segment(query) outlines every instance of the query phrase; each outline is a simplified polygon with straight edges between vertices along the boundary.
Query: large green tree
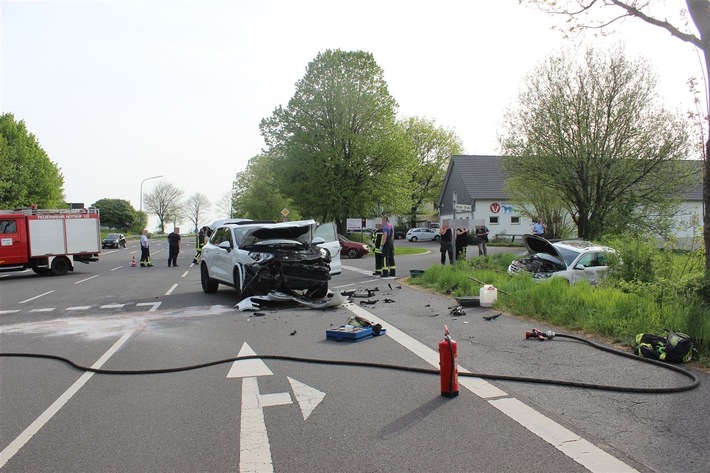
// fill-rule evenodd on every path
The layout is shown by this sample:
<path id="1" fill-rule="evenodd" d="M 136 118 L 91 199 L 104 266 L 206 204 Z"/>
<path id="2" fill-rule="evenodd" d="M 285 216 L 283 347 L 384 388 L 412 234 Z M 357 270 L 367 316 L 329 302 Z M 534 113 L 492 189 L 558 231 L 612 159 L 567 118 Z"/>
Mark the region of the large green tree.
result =
<path id="1" fill-rule="evenodd" d="M 66 206 L 63 193 L 64 178 L 58 166 L 50 160 L 47 154 L 42 148 L 34 135 L 28 131 L 23 121 L 15 121 L 14 117 L 10 112 L 0 116 L 0 208 L 10 209 L 35 205 L 39 208 L 62 208 Z"/>
<path id="2" fill-rule="evenodd" d="M 414 161 L 413 150 L 402 129 L 396 122 L 397 103 L 389 93 L 382 71 L 370 53 L 329 50 L 319 54 L 307 67 L 305 77 L 296 83 L 296 90 L 287 107 L 277 107 L 269 118 L 262 120 L 260 129 L 274 162 L 274 176 L 280 192 L 294 203 L 304 216 L 312 216 L 323 221 L 335 220 L 343 231 L 347 217 L 367 216 L 375 202 L 380 202 L 389 214 L 406 212 L 411 193 L 409 177 Z"/>
<path id="3" fill-rule="evenodd" d="M 279 192 L 272 169 L 274 158 L 266 154 L 262 154 L 252 158 L 244 171 L 238 173 L 234 182 L 234 195 L 233 199 L 235 212 L 239 217 L 257 220 L 278 220 L 282 218 L 281 212 L 284 208 L 289 210 L 288 218 L 292 220 L 299 218 L 299 213 L 293 206 L 290 200 L 286 198 Z"/>
<path id="4" fill-rule="evenodd" d="M 645 61 L 627 59 L 620 49 L 605 55 L 590 48 L 578 56 L 572 51 L 552 56 L 528 76 L 515 108 L 508 112 L 501 144 L 506 156 L 503 162 L 504 170 L 522 196 L 532 201 L 541 195 L 549 195 L 557 199 L 574 220 L 579 238 L 594 239 L 608 233 L 615 233 L 656 220 L 648 217 L 668 214 L 668 200 L 686 190 L 695 168 L 679 161 L 687 157 L 689 149 L 688 121 L 666 110 L 658 101 L 655 76 Z"/>
<path id="5" fill-rule="evenodd" d="M 128 200 L 120 199 L 110 199 L 107 198 L 98 200 L 91 206 L 98 208 L 100 212 L 101 225 L 111 228 L 114 228 L 125 232 L 134 227 L 136 222 L 137 213 Z"/>
<path id="6" fill-rule="evenodd" d="M 184 191 L 178 188 L 170 182 L 163 181 L 159 181 L 152 192 L 146 195 L 144 199 L 145 207 L 152 213 L 158 217 L 159 221 L 160 233 L 165 233 L 165 227 L 166 223 L 171 222 L 176 223 L 183 215 L 183 200 Z"/>
<path id="7" fill-rule="evenodd" d="M 409 227 L 415 227 L 418 213 L 424 205 L 434 203 L 437 199 L 440 192 L 451 156 L 462 154 L 463 146 L 459 137 L 452 131 L 436 125 L 435 121 L 417 117 L 411 117 L 401 122 L 406 136 L 411 142 L 416 158 L 416 166 L 414 166 L 410 175 L 411 203 L 409 215 Z"/>
<path id="8" fill-rule="evenodd" d="M 710 0 L 675 0 L 668 2 L 645 0 L 518 0 L 522 3 L 534 4 L 556 16 L 565 17 L 564 27 L 567 33 L 575 34 L 580 31 L 591 29 L 596 32 L 605 33 L 622 24 L 621 20 L 628 18 L 642 21 L 651 26 L 663 29 L 674 39 L 691 44 L 701 51 L 705 61 L 705 78 L 710 77 Z M 702 157 L 704 162 L 703 171 L 703 218 L 706 274 L 710 275 L 710 120 L 706 120 L 710 109 L 710 96 L 706 96 L 701 117 L 706 122 L 707 132 Z M 669 21 L 666 7 L 673 4 L 676 11 L 681 11 L 677 21 Z M 687 11 L 698 32 L 690 31 L 690 26 L 684 19 L 686 18 L 683 6 L 687 7 Z"/>

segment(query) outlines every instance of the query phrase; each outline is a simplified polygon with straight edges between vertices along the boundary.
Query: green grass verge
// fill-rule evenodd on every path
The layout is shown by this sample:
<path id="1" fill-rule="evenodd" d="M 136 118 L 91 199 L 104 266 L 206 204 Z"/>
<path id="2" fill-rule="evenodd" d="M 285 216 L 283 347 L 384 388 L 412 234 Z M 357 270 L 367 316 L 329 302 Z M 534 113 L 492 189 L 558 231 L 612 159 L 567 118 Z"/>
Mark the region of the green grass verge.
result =
<path id="1" fill-rule="evenodd" d="M 506 267 L 515 256 L 511 254 L 496 254 L 451 265 L 438 265 L 430 267 L 420 276 L 410 278 L 410 283 L 454 296 L 467 296 L 478 295 L 481 285 L 477 280 L 495 286 L 498 290 L 498 300 L 495 307 L 510 313 L 573 330 L 606 337 L 614 342 L 632 346 L 636 335 L 640 333 L 662 333 L 666 329 L 685 333 L 695 338 L 699 357 L 697 361 L 699 366 L 710 367 L 710 310 L 702 301 L 670 294 L 663 297 L 651 297 L 647 295 L 625 292 L 617 288 L 604 286 L 594 287 L 584 282 L 570 285 L 559 277 L 538 283 L 526 275 L 507 275 Z"/>

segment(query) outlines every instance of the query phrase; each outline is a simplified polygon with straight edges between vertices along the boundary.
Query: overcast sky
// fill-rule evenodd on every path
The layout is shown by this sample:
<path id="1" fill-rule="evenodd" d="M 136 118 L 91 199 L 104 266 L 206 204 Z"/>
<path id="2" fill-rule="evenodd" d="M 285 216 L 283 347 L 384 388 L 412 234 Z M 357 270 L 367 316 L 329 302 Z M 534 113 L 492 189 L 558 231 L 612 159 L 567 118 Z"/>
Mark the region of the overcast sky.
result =
<path id="1" fill-rule="evenodd" d="M 64 175 L 66 200 L 90 204 L 101 198 L 124 198 L 139 209 L 141 181 L 158 174 L 184 191 L 186 197 L 201 191 L 215 204 L 229 191 L 236 174 L 264 147 L 257 125 L 279 105 L 287 105 L 309 62 L 326 49 L 370 51 L 383 71 L 391 94 L 399 104 L 399 117 L 422 116 L 458 133 L 467 154 L 498 154 L 497 140 L 504 110 L 514 102 L 525 76 L 553 52 L 570 45 L 549 26 L 563 20 L 520 5 L 518 0 L 361 0 L 357 1 L 315 0 L 24 1 L 0 0 L 0 111 L 23 121 Z M 661 94 L 668 108 L 690 109 L 692 98 L 685 85 L 688 78 L 703 75 L 695 49 L 650 26 L 626 24 L 607 44 L 624 43 L 628 55 L 648 57 L 660 79 Z M 147 194 L 158 180 L 148 180 L 142 188 Z M 215 208 L 210 217 L 222 217 Z"/>

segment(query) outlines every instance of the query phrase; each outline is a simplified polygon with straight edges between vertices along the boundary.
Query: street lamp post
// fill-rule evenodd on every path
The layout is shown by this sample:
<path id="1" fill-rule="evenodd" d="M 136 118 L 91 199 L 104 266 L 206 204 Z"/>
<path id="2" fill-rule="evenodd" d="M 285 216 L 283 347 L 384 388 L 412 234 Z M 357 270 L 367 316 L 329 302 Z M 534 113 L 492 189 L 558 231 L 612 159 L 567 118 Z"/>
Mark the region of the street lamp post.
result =
<path id="1" fill-rule="evenodd" d="M 142 214 L 143 190 L 142 192 L 143 183 L 148 180 L 155 179 L 163 177 L 162 175 L 158 175 L 160 176 L 155 176 L 144 179 L 141 183 L 140 190 L 140 211 Z"/>

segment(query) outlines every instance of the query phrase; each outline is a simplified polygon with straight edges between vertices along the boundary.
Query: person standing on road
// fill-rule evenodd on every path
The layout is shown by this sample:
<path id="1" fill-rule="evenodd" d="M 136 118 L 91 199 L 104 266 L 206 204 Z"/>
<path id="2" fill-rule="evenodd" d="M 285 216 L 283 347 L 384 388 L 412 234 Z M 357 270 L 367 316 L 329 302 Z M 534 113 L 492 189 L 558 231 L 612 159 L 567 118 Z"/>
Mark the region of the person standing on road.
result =
<path id="1" fill-rule="evenodd" d="M 456 260 L 466 260 L 467 255 L 468 237 L 469 237 L 468 228 L 457 228 L 456 233 L 455 245 L 456 249 Z"/>
<path id="2" fill-rule="evenodd" d="M 477 225 L 475 228 L 475 235 L 476 241 L 478 248 L 478 256 L 487 256 L 487 244 L 489 240 L 488 236 L 489 234 L 489 229 L 484 225 Z"/>
<path id="3" fill-rule="evenodd" d="M 196 254 L 193 260 L 193 264 L 198 264 L 201 258 L 201 254 L 202 248 L 205 244 L 207 235 L 206 227 L 204 226 L 200 228 L 200 229 L 196 239 Z"/>
<path id="4" fill-rule="evenodd" d="M 394 254 L 394 227 L 389 221 L 389 217 L 384 215 L 382 224 L 383 230 L 383 239 L 381 247 L 382 251 L 383 264 L 381 277 L 396 277 L 395 261 Z"/>
<path id="5" fill-rule="evenodd" d="M 546 226 L 541 218 L 538 218 L 537 222 L 533 225 L 533 235 L 539 236 L 540 237 L 544 237 L 544 234 L 546 230 Z"/>
<path id="6" fill-rule="evenodd" d="M 375 230 L 372 234 L 371 238 L 373 246 L 373 250 L 375 258 L 375 270 L 373 273 L 374 276 L 382 276 L 383 260 L 382 249 L 383 233 L 382 224 L 377 224 Z"/>
<path id="7" fill-rule="evenodd" d="M 153 266 L 151 262 L 150 255 L 149 245 L 150 245 L 148 237 L 148 230 L 144 229 L 141 234 L 140 241 L 141 252 L 140 265 L 142 267 L 151 267 Z"/>
<path id="8" fill-rule="evenodd" d="M 453 232 L 446 222 L 440 226 L 439 230 L 440 236 L 440 240 L 441 264 L 444 265 L 446 264 L 446 256 L 448 253 L 450 264 L 454 264 L 454 243 Z"/>
<path id="9" fill-rule="evenodd" d="M 177 260 L 178 255 L 180 250 L 180 242 L 181 238 L 176 228 L 168 235 L 169 250 L 168 261 L 168 267 L 171 267 L 171 262 L 173 267 L 178 267 Z"/>

